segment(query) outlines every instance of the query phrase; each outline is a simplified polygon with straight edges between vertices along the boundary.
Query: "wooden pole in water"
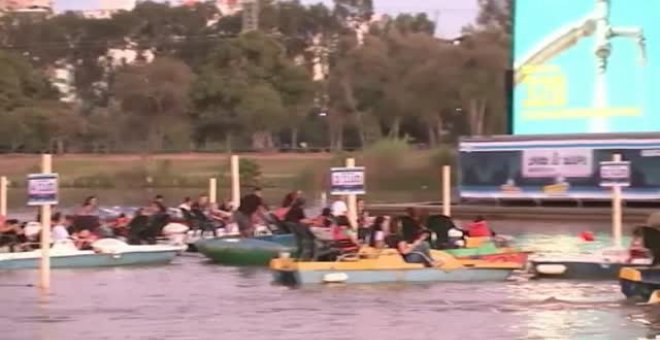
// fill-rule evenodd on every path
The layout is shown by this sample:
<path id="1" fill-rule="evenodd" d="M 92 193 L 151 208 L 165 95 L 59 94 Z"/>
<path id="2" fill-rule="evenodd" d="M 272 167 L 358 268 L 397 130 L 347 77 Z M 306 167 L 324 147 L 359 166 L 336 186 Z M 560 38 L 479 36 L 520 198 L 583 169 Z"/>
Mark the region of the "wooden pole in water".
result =
<path id="1" fill-rule="evenodd" d="M 443 215 L 447 216 L 451 216 L 451 167 L 448 165 L 444 165 L 442 171 L 442 199 Z"/>
<path id="2" fill-rule="evenodd" d="M 358 228 L 357 223 L 357 195 L 351 193 L 348 197 L 348 203 L 347 201 L 348 209 L 348 218 L 351 224 L 354 228 Z M 348 158 L 346 161 L 346 168 L 355 168 L 355 158 Z"/>
<path id="3" fill-rule="evenodd" d="M 213 204 L 218 202 L 217 201 L 217 179 L 215 178 L 210 178 L 209 181 L 209 202 Z"/>
<path id="4" fill-rule="evenodd" d="M 612 219 L 613 235 L 614 247 L 621 247 L 622 245 L 622 187 L 618 185 L 614 185 L 612 189 Z M 616 162 L 620 162 L 622 158 L 620 154 L 614 154 L 612 160 L 612 161 Z"/>
<path id="5" fill-rule="evenodd" d="M 48 290 L 50 287 L 50 254 L 51 232 L 51 205 L 44 205 L 40 207 L 41 227 L 41 237 L 40 244 L 42 255 L 41 255 L 39 271 L 39 287 L 43 290 Z M 49 154 L 43 154 L 42 159 L 41 170 L 43 174 L 48 174 L 52 173 L 52 156 Z"/>
<path id="6" fill-rule="evenodd" d="M 240 202 L 241 195 L 240 190 L 240 182 L 239 159 L 239 155 L 231 155 L 231 171 L 232 193 L 232 205 L 234 210 L 238 209 Z"/>
<path id="7" fill-rule="evenodd" d="M 2 176 L 1 178 L 0 176 L 0 216 L 6 217 L 7 215 L 7 210 L 8 182 L 6 177 Z"/>

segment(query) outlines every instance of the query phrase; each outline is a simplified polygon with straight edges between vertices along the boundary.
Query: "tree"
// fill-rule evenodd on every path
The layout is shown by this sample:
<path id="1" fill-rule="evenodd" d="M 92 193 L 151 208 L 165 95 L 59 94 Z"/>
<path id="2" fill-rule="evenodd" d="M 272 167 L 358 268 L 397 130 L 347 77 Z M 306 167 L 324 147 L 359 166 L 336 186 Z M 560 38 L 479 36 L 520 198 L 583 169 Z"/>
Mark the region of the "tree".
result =
<path id="1" fill-rule="evenodd" d="M 33 68 L 27 60 L 15 54 L 0 52 L 0 111 L 8 112 L 18 108 L 30 105 L 36 101 L 57 99 L 57 91 L 52 86 L 46 77 Z"/>
<path id="2" fill-rule="evenodd" d="M 220 124 L 229 122 L 238 128 L 224 131 L 226 139 L 231 140 L 231 136 L 238 130 L 251 134 L 252 146 L 258 149 L 270 148 L 274 147 L 273 134 L 284 127 L 282 116 L 286 111 L 295 112 L 305 106 L 312 90 L 311 79 L 305 69 L 286 58 L 285 50 L 277 40 L 260 32 L 248 32 L 236 38 L 230 38 L 222 40 L 203 68 L 203 72 L 194 86 L 192 95 L 195 108 L 201 113 L 196 116 L 198 129 L 205 130 L 202 124 L 213 123 Z"/>
<path id="3" fill-rule="evenodd" d="M 512 16 L 513 6 L 513 0 L 478 0 L 479 7 L 480 9 L 477 18 L 477 24 L 483 28 L 495 28 L 503 30 L 507 34 L 512 34 L 513 26 L 513 20 Z"/>
<path id="4" fill-rule="evenodd" d="M 241 96 L 241 100 L 237 107 L 237 111 L 243 126 L 251 133 L 252 143 L 253 148 L 259 150 L 270 149 L 274 148 L 273 132 L 285 126 L 287 121 L 286 112 L 279 93 L 268 83 L 255 84 L 247 88 Z"/>
<path id="5" fill-rule="evenodd" d="M 319 91 L 317 85 L 313 82 L 310 74 L 305 68 L 287 62 L 278 73 L 278 77 L 275 81 L 275 85 L 282 99 L 282 104 L 287 113 L 287 122 L 286 127 L 291 131 L 290 142 L 293 147 L 298 147 L 298 133 L 302 123 L 305 119 L 313 106 L 315 97 Z"/>
<path id="6" fill-rule="evenodd" d="M 144 140 L 145 135 L 148 148 L 152 151 L 161 150 L 166 142 L 176 138 L 174 132 L 179 131 L 182 125 L 187 125 L 186 119 L 188 108 L 188 94 L 194 77 L 189 67 L 180 61 L 167 58 L 157 58 L 153 63 L 128 66 L 119 72 L 117 79 L 112 90 L 117 99 L 121 104 L 121 109 L 128 115 L 127 119 L 132 128 L 128 131 L 133 133 L 132 138 L 138 140 Z"/>

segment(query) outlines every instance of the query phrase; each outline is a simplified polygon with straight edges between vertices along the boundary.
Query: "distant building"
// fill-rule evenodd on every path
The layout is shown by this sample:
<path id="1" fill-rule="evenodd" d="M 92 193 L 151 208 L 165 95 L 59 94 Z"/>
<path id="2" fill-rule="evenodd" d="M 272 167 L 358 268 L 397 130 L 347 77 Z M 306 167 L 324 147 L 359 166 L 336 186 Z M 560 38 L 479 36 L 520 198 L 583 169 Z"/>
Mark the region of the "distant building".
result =
<path id="1" fill-rule="evenodd" d="M 51 12 L 53 8 L 53 0 L 0 0 L 0 12 L 31 12 L 38 11 Z"/>
<path id="2" fill-rule="evenodd" d="M 92 19 L 108 19 L 112 17 L 115 13 L 122 11 L 130 11 L 134 9 L 136 5 L 136 0 L 100 0 L 98 8 L 87 10 L 77 11 L 85 17 Z"/>
<path id="3" fill-rule="evenodd" d="M 246 0 L 216 0 L 214 2 L 222 15 L 234 15 L 242 9 L 242 3 Z M 202 0 L 179 0 L 177 1 L 173 1 L 173 4 L 178 5 L 191 6 L 197 3 L 204 3 L 208 1 Z"/>
<path id="4" fill-rule="evenodd" d="M 76 102 L 78 99 L 76 92 L 74 66 L 63 61 L 60 61 L 55 63 L 54 67 L 48 71 L 53 86 L 60 92 L 60 99 L 62 102 L 71 103 Z"/>

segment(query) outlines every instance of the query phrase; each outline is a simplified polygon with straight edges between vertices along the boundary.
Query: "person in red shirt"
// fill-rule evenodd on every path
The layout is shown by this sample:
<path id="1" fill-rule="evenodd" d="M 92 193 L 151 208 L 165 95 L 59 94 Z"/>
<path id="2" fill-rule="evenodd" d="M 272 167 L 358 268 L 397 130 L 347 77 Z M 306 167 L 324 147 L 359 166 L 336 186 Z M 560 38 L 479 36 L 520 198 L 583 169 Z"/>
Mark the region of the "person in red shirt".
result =
<path id="1" fill-rule="evenodd" d="M 469 224 L 467 228 L 467 232 L 469 237 L 491 237 L 496 235 L 489 227 L 485 220 L 482 216 L 478 216 L 473 222 Z"/>

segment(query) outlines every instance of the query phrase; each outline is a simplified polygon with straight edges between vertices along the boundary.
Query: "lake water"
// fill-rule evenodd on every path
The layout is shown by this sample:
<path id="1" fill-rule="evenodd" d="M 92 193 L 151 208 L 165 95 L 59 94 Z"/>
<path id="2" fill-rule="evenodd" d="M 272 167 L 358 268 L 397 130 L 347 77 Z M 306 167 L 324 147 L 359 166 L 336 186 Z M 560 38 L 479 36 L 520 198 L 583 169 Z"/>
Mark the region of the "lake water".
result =
<path id="1" fill-rule="evenodd" d="M 623 299 L 616 281 L 586 282 L 520 279 L 499 283 L 356 286 L 322 286 L 294 289 L 273 285 L 268 269 L 226 267 L 210 264 L 197 254 L 187 254 L 177 258 L 172 265 L 147 268 L 128 268 L 89 270 L 54 270 L 52 293 L 42 298 L 33 286 L 37 276 L 35 271 L 0 272 L 1 340 L 148 339 L 229 339 L 282 340 L 439 339 L 627 339 L 650 338 L 660 333 L 660 307 L 630 304 Z M 608 244 L 607 227 L 600 225 L 564 225 L 499 222 L 495 226 L 500 232 L 517 235 L 522 244 L 550 250 L 570 251 L 596 245 L 581 243 L 575 234 L 587 229 L 596 232 L 598 244 Z"/>

